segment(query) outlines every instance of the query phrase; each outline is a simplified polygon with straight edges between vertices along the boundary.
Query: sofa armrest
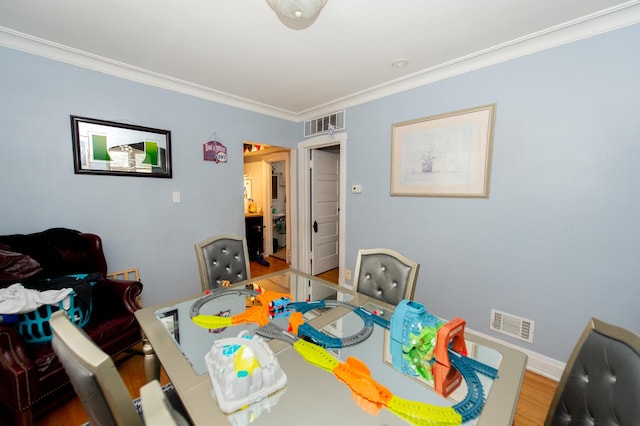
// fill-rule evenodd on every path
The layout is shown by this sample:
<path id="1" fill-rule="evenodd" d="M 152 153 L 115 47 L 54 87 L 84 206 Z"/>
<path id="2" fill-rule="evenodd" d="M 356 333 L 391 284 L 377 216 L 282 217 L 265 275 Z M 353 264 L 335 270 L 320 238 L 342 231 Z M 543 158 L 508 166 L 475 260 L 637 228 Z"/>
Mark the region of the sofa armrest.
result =
<path id="1" fill-rule="evenodd" d="M 30 408 L 31 404 L 40 396 L 37 393 L 37 376 L 36 367 L 26 355 L 21 338 L 13 327 L 0 325 L 0 381 L 3 385 L 0 388 L 0 400 L 7 405 L 16 411 L 23 411 Z"/>
<path id="2" fill-rule="evenodd" d="M 139 281 L 119 280 L 105 278 L 97 282 L 93 289 L 93 300 L 94 308 L 103 311 L 106 309 L 113 311 L 126 311 L 133 313 L 142 307 L 138 304 L 138 299 L 142 292 L 143 286 Z"/>

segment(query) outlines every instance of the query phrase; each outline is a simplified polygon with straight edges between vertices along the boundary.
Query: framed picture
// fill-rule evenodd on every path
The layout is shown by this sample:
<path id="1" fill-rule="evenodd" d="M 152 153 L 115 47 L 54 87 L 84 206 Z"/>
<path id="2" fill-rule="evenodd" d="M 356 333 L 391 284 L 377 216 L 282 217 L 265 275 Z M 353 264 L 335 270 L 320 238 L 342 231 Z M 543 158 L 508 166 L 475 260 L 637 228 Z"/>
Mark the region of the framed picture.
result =
<path id="1" fill-rule="evenodd" d="M 472 197 L 488 197 L 494 121 L 496 104 L 479 107 L 393 124 L 392 129 L 391 174 L 391 196 Z"/>
<path id="2" fill-rule="evenodd" d="M 75 174 L 91 174 L 172 178 L 171 159 L 171 131 L 95 119 L 71 116 L 71 121 Z"/>

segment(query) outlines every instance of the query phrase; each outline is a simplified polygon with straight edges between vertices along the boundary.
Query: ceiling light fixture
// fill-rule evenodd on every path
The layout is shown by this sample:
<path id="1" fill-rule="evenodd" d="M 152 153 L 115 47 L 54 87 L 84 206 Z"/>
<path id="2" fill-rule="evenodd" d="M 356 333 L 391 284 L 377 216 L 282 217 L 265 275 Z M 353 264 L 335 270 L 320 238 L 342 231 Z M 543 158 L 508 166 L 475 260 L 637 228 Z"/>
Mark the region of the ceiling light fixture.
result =
<path id="1" fill-rule="evenodd" d="M 309 27 L 317 18 L 321 10 L 327 2 L 327 0 L 266 0 L 269 5 L 274 11 L 283 24 L 292 29 L 299 30 Z"/>
<path id="2" fill-rule="evenodd" d="M 391 65 L 394 68 L 404 68 L 408 66 L 408 61 L 404 59 L 398 59 L 394 61 L 393 61 Z"/>

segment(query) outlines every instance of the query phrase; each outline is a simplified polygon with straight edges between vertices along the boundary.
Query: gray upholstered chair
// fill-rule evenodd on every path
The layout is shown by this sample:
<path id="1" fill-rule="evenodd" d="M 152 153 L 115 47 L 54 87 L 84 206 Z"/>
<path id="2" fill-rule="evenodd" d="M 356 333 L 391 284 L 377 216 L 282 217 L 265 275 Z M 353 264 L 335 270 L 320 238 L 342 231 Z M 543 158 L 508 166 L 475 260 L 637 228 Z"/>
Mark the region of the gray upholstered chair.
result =
<path id="1" fill-rule="evenodd" d="M 221 286 L 223 280 L 227 280 L 233 283 L 250 279 L 250 273 L 249 259 L 246 238 L 229 235 L 217 235 L 199 243 L 195 244 L 195 249 L 201 281 L 202 290 L 204 291 L 217 288 Z"/>
<path id="2" fill-rule="evenodd" d="M 592 317 L 579 339 L 568 361 L 552 401 L 546 420 L 544 425 L 637 425 L 640 420 L 640 336 L 622 328 L 605 323 Z"/>
<path id="3" fill-rule="evenodd" d="M 144 422 L 146 426 L 181 426 L 189 424 L 185 420 L 172 406 L 164 391 L 157 380 L 153 380 L 140 388 L 140 397 Z"/>
<path id="4" fill-rule="evenodd" d="M 104 352 L 77 326 L 70 321 L 62 309 L 51 314 L 50 322 L 52 333 L 52 346 L 64 368 L 89 418 L 90 423 L 94 425 L 144 425 L 143 416 L 136 407 L 136 402 L 131 399 L 129 392 L 111 358 Z M 168 392 L 166 396 L 177 409 L 171 409 L 173 418 L 180 424 L 184 425 L 188 424 L 178 410 L 184 411 L 182 405 L 174 391 Z"/>
<path id="5" fill-rule="evenodd" d="M 396 306 L 402 299 L 412 299 L 419 271 L 419 264 L 409 259 L 403 255 L 391 249 L 377 248 L 359 250 L 356 264 L 354 280 L 354 290 L 358 292 L 378 299 Z"/>

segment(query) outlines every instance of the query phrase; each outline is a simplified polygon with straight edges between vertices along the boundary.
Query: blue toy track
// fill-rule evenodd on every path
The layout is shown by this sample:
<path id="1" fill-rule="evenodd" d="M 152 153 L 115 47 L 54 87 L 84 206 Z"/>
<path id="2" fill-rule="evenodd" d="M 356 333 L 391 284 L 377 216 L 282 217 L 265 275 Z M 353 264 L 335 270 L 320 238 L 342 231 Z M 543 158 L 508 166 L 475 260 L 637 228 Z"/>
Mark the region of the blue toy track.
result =
<path id="1" fill-rule="evenodd" d="M 332 300 L 319 300 L 321 301 L 301 302 L 292 302 L 287 305 L 287 310 L 294 310 L 303 314 L 314 309 L 343 307 L 351 310 L 363 320 L 363 328 L 355 334 L 341 338 L 338 338 L 322 332 L 305 322 L 298 327 L 298 336 L 306 339 L 320 346 L 331 349 L 337 349 L 349 346 L 355 345 L 365 340 L 372 334 L 374 326 L 374 319 L 370 313 L 356 306 L 344 302 Z M 259 295 L 257 291 L 244 288 L 227 288 L 221 287 L 214 290 L 209 294 L 193 303 L 190 310 L 190 318 L 199 315 L 201 307 L 208 302 L 224 295 L 234 294 L 255 297 Z"/>

